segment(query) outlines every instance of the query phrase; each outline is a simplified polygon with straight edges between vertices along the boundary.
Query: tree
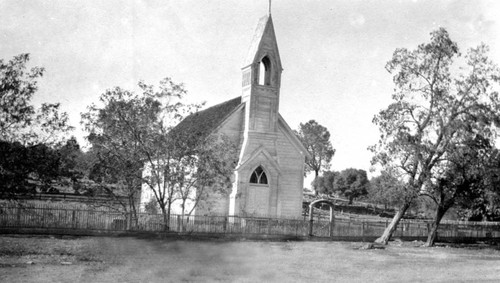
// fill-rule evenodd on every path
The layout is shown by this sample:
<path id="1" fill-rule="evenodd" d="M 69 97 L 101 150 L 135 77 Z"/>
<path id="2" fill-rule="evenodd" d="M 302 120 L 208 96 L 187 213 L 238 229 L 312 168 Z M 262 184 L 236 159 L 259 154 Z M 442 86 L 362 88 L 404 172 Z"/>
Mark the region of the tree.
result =
<path id="1" fill-rule="evenodd" d="M 330 141 L 330 134 L 326 127 L 319 124 L 314 120 L 311 120 L 304 124 L 300 123 L 299 128 L 295 133 L 309 153 L 311 157 L 306 159 L 305 164 L 306 166 L 305 171 L 306 173 L 313 172 L 315 173 L 315 179 L 318 177 L 321 170 L 328 170 L 330 167 L 330 162 L 335 153 Z"/>
<path id="2" fill-rule="evenodd" d="M 437 237 L 437 231 L 440 223 L 443 217 L 450 208 L 457 204 L 467 205 L 482 200 L 485 195 L 495 190 L 499 183 L 498 172 L 499 168 L 496 160 L 498 151 L 492 147 L 488 141 L 479 136 L 477 136 L 466 141 L 450 155 L 448 162 L 439 176 L 429 184 L 429 188 L 422 194 L 433 200 L 436 205 L 436 210 L 432 225 L 426 242 L 426 246 L 433 246 Z"/>
<path id="3" fill-rule="evenodd" d="M 26 146 L 18 142 L 14 142 L 0 141 L 0 191 L 4 198 L 15 199 L 22 195 L 38 193 L 54 193 L 58 192 L 57 187 L 68 185 L 68 180 L 76 180 L 78 176 L 74 162 L 67 145 L 58 148 L 54 148 L 43 144 L 39 144 Z"/>
<path id="4" fill-rule="evenodd" d="M 499 121 L 499 103 L 498 94 L 495 89 L 499 81 L 499 70 L 487 56 L 488 49 L 484 44 L 469 50 L 465 57 L 460 53 L 456 43 L 451 40 L 445 29 L 441 28 L 431 33 L 431 42 L 419 45 L 414 51 L 405 48 L 395 49 L 392 60 L 387 63 L 386 68 L 393 76 L 395 91 L 392 97 L 393 101 L 387 108 L 374 117 L 373 121 L 379 128 L 381 135 L 379 143 L 371 148 L 374 155 L 372 163 L 397 172 L 405 183 L 403 203 L 382 236 L 376 240 L 381 243 L 387 243 L 402 217 L 412 202 L 420 193 L 431 178 L 435 178 L 447 163 L 451 154 L 471 135 L 480 135 L 487 140 L 493 139 L 495 128 Z"/>
<path id="5" fill-rule="evenodd" d="M 89 133 L 88 138 L 98 157 L 99 173 L 95 176 L 105 176 L 104 183 L 112 183 L 114 187 L 108 187 L 108 193 L 116 195 L 125 195 L 130 199 L 129 208 L 135 212 L 134 200 L 142 185 L 152 193 L 163 215 L 165 229 L 169 229 L 169 221 L 173 202 L 180 200 L 184 209 L 188 200 L 193 199 L 195 207 L 200 199 L 208 194 L 208 187 L 224 189 L 230 180 L 229 176 L 234 168 L 234 162 L 227 157 L 235 147 L 229 144 L 224 137 L 206 137 L 199 142 L 199 138 L 188 132 L 172 132 L 173 128 L 185 117 L 201 107 L 201 104 L 184 104 L 182 99 L 186 93 L 182 85 L 175 84 L 171 79 L 167 78 L 161 81 L 158 89 L 140 82 L 139 87 L 142 93 L 138 94 L 118 88 L 106 91 L 100 98 L 104 108 L 92 104 L 82 116 L 83 123 Z"/>
<path id="6" fill-rule="evenodd" d="M 22 54 L 15 57 L 7 63 L 0 59 L 0 140 L 11 142 L 19 142 L 25 145 L 43 144 L 50 145 L 59 145 L 64 143 L 64 138 L 72 128 L 68 123 L 68 115 L 64 112 L 59 112 L 60 104 L 42 104 L 40 108 L 36 109 L 30 102 L 37 89 L 37 79 L 43 75 L 44 69 L 39 67 L 34 67 L 27 71 L 26 66 L 29 60 L 29 54 Z"/>
<path id="7" fill-rule="evenodd" d="M 337 173 L 333 185 L 333 190 L 337 192 L 341 195 L 349 199 L 349 204 L 353 204 L 352 203 L 354 199 L 367 194 L 367 190 L 369 186 L 369 182 L 368 180 L 366 171 L 360 169 L 348 168 Z"/>
<path id="8" fill-rule="evenodd" d="M 126 90 L 117 87 L 106 91 L 101 95 L 100 102 L 105 106 L 99 107 L 94 104 L 90 105 L 87 112 L 82 114 L 82 123 L 88 134 L 87 138 L 92 146 L 91 150 L 95 157 L 94 162 L 91 166 L 89 177 L 98 184 L 97 188 L 99 192 L 107 195 L 120 205 L 127 219 L 128 228 L 132 225 L 133 219 L 137 219 L 137 203 L 142 183 L 142 173 L 145 156 L 144 148 L 156 141 L 157 137 L 152 135 L 158 122 L 161 104 L 153 94 L 140 96 Z M 140 88 L 145 92 L 149 86 L 139 83 Z"/>
<path id="9" fill-rule="evenodd" d="M 338 172 L 329 171 L 325 171 L 322 175 L 313 180 L 312 185 L 312 186 L 316 192 L 324 194 L 332 195 L 334 193 L 334 189 L 333 185 L 337 175 L 338 175 Z"/>
<path id="10" fill-rule="evenodd" d="M 380 175 L 371 179 L 369 184 L 368 193 L 368 198 L 371 202 L 384 205 L 385 209 L 389 207 L 394 207 L 402 204 L 402 200 L 404 200 L 404 182 L 399 179 L 395 173 L 390 171 L 383 170 Z"/>
<path id="11" fill-rule="evenodd" d="M 181 215 L 183 220 L 185 215 L 190 216 L 201 200 L 209 200 L 211 195 L 221 195 L 225 197 L 229 195 L 232 183 L 231 178 L 237 162 L 237 156 L 236 145 L 224 135 L 212 135 L 200 140 L 189 132 L 176 132 L 170 135 L 172 139 L 177 145 L 176 150 L 172 151 L 164 178 L 168 181 L 164 185 L 172 188 L 172 197 L 176 198 L 180 201 L 181 207 Z M 191 202 L 191 208 L 187 211 L 187 202 Z M 198 141 L 193 144 L 192 141 Z"/>
<path id="12" fill-rule="evenodd" d="M 29 60 L 29 54 L 21 54 L 6 62 L 0 58 L 0 141 L 1 145 L 0 176 L 1 181 L 0 188 L 3 195 L 14 199 L 21 194 L 36 192 L 37 188 L 42 191 L 46 191 L 52 188 L 53 182 L 60 181 L 63 173 L 60 167 L 61 161 L 59 149 L 64 143 L 65 137 L 72 128 L 68 123 L 68 114 L 59 111 L 60 104 L 43 104 L 37 109 L 31 104 L 31 100 L 37 89 L 37 79 L 42 76 L 44 69 L 39 67 L 34 67 L 27 71 L 26 65 Z"/>

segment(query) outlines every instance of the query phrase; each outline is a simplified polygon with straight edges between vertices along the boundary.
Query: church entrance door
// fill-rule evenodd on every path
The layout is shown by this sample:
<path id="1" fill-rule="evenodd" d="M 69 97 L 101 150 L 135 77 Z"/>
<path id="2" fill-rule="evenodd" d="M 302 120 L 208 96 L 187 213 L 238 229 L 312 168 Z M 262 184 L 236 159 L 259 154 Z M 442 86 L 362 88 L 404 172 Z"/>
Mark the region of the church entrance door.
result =
<path id="1" fill-rule="evenodd" d="M 247 213 L 251 215 L 260 216 L 268 216 L 269 208 L 269 187 L 266 185 L 250 185 L 248 189 L 248 196 L 246 208 Z"/>

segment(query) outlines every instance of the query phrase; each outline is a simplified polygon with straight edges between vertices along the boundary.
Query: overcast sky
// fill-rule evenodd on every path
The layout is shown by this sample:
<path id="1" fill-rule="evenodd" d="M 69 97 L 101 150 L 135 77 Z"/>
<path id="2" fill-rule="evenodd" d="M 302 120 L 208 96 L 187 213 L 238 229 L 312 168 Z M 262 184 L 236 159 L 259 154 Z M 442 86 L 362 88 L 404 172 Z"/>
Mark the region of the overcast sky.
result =
<path id="1" fill-rule="evenodd" d="M 79 129 L 80 114 L 107 89 L 116 86 L 133 89 L 139 79 L 156 85 L 160 79 L 168 76 L 178 83 L 184 83 L 192 101 L 206 101 L 208 106 L 239 96 L 241 92 L 241 68 L 259 18 L 268 12 L 268 0 L 242 1 L 238 0 L 226 1 L 203 0 L 179 1 L 41 1 L 0 0 L 0 58 L 7 59 L 21 53 L 31 53 L 31 66 L 42 66 L 47 68 L 34 102 L 61 102 L 63 110 L 70 113 L 71 123 Z M 491 57 L 500 64 L 500 1 L 435 1 L 339 1 L 275 0 L 272 4 L 272 14 L 283 67 L 280 102 L 280 113 L 294 130 L 300 123 L 314 119 L 329 129 L 337 152 L 332 162 L 333 169 L 339 170 L 351 167 L 369 170 L 371 154 L 366 148 L 378 141 L 378 131 L 371 121 L 376 112 L 388 105 L 393 88 L 391 76 L 383 69 L 396 47 L 414 48 L 420 43 L 429 41 L 431 31 L 444 26 L 463 51 L 484 42 L 491 47 Z M 75 134 L 82 141 L 82 132 L 76 130 Z"/>

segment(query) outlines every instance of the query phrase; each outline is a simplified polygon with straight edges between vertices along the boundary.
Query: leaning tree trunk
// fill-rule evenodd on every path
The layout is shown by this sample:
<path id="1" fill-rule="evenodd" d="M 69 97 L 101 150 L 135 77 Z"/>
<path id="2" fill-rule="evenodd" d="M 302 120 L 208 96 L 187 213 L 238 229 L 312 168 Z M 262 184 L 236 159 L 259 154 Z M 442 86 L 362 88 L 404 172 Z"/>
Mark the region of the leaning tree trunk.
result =
<path id="1" fill-rule="evenodd" d="M 411 201 L 406 201 L 400 208 L 393 218 L 391 222 L 384 232 L 383 235 L 376 239 L 375 242 L 378 243 L 386 245 L 392 236 L 392 235 L 397 228 L 397 225 L 404 215 L 406 211 L 409 207 L 411 203 Z"/>
<path id="2" fill-rule="evenodd" d="M 424 246 L 428 247 L 432 247 L 437 239 L 437 232 L 440 222 L 448 209 L 448 207 L 442 205 L 438 205 L 434 219 L 430 230 L 428 234 L 427 240 Z"/>

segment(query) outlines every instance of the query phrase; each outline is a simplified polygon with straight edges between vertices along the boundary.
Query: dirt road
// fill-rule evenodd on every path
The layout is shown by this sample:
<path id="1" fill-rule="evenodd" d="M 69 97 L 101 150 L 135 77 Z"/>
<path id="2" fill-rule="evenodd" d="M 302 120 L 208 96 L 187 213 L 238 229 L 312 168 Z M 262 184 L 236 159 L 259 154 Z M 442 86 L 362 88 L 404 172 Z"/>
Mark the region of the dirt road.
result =
<path id="1" fill-rule="evenodd" d="M 304 282 L 308 281 L 319 282 L 498 282 L 500 278 L 500 251 L 493 248 L 451 248 L 447 247 L 425 248 L 409 244 L 402 247 L 393 245 L 381 250 L 361 250 L 362 243 L 334 242 L 255 242 L 251 241 L 221 242 L 98 237 L 92 238 L 58 239 L 52 238 L 0 237 L 0 282 Z"/>

